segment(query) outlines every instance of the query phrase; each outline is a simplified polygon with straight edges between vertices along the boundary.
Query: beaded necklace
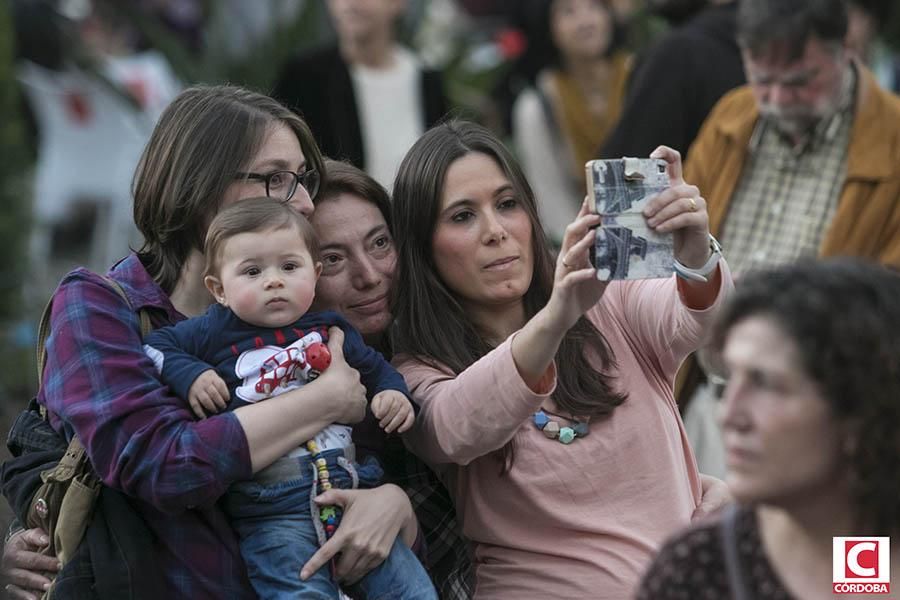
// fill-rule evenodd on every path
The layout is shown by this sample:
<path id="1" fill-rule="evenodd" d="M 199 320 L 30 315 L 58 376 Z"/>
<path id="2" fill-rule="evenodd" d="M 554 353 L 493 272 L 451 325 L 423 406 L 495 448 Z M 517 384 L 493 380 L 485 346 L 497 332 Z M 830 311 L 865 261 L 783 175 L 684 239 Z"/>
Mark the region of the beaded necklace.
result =
<path id="1" fill-rule="evenodd" d="M 569 444 L 573 442 L 576 438 L 585 437 L 589 434 L 589 425 L 587 420 L 583 421 L 558 415 L 547 410 L 542 408 L 533 414 L 533 421 L 536 427 L 543 432 L 546 437 L 550 439 L 557 439 L 560 443 Z M 550 418 L 550 415 L 570 422 L 573 426 L 560 426 L 560 422 Z"/>

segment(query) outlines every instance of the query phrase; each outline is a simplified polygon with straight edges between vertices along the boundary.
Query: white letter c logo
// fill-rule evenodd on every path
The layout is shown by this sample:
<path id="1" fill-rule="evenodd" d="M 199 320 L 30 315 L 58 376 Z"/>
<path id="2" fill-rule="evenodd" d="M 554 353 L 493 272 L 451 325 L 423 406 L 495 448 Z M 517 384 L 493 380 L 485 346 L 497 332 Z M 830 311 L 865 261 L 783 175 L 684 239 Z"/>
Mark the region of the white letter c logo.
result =
<path id="1" fill-rule="evenodd" d="M 875 552 L 877 547 L 874 542 L 860 542 L 853 546 L 847 554 L 847 565 L 850 571 L 860 577 L 875 577 L 877 572 L 875 568 L 862 567 L 859 563 L 859 555 L 863 552 Z"/>

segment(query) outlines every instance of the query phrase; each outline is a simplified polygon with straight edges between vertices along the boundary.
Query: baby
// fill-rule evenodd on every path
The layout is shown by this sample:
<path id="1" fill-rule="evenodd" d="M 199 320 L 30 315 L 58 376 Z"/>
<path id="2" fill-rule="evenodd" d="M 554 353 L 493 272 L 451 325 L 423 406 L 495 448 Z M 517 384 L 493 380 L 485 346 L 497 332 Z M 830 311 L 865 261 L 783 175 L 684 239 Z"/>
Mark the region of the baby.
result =
<path id="1" fill-rule="evenodd" d="M 315 235 L 306 219 L 286 204 L 267 198 L 243 200 L 223 210 L 210 224 L 205 243 L 206 285 L 216 301 L 205 314 L 153 332 L 145 338 L 145 352 L 153 359 L 163 381 L 188 402 L 198 417 L 262 400 L 305 384 L 328 365 L 327 328 L 338 325 L 345 334 L 343 352 L 348 364 L 358 370 L 371 400 L 371 415 L 385 426 L 375 437 L 411 428 L 415 415 L 404 380 L 379 353 L 365 345 L 359 332 L 335 312 L 309 312 L 321 268 Z M 294 450 L 253 476 L 253 480 L 232 485 L 225 497 L 225 507 L 240 538 L 240 547 L 258 597 L 306 597 L 316 592 L 337 598 L 337 585 L 323 568 L 307 581 L 300 581 L 299 571 L 334 526 L 334 508 L 319 509 L 312 498 L 325 487 L 376 486 L 383 472 L 372 455 L 361 464 L 355 461 L 356 447 L 350 426 L 334 422 L 318 433 L 310 443 Z M 387 559 L 355 585 L 356 597 L 418 597 L 435 598 L 432 583 L 419 562 L 401 540 L 396 540 Z M 381 440 L 368 440 L 367 448 L 378 448 Z"/>

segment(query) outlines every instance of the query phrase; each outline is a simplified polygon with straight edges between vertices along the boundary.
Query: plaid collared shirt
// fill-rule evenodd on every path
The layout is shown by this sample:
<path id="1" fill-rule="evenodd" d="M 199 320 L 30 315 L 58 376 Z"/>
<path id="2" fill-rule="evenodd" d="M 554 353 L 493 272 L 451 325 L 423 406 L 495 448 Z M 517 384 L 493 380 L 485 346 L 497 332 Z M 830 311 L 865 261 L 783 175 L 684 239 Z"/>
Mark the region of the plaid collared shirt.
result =
<path id="1" fill-rule="evenodd" d="M 469 600 L 472 596 L 472 574 L 468 543 L 463 537 L 449 493 L 433 472 L 419 459 L 405 448 L 398 438 L 393 437 L 388 440 L 383 456 L 387 480 L 403 488 L 409 497 L 425 538 L 426 550 L 426 565 L 442 600 Z"/>
<path id="2" fill-rule="evenodd" d="M 857 75 L 854 67 L 849 66 L 839 107 L 834 115 L 820 122 L 806 142 L 798 147 L 785 138 L 768 118 L 760 118 L 751 137 L 748 159 L 734 193 L 723 229 L 722 240 L 730 266 L 735 273 L 793 262 L 801 258 L 816 256 L 822 239 L 836 209 L 846 174 L 847 151 L 853 119 Z"/>
<path id="3" fill-rule="evenodd" d="M 54 294 L 50 333 L 46 343 L 46 363 L 38 401 L 52 412 L 50 424 L 69 439 L 77 432 L 102 482 L 135 498 L 132 503 L 155 536 L 158 559 L 166 578 L 164 585 L 168 597 L 198 599 L 255 598 L 239 550 L 238 539 L 217 501 L 232 482 L 249 478 L 252 473 L 247 439 L 234 413 L 228 412 L 196 422 L 185 404 L 157 380 L 152 362 L 143 349 L 137 310 L 150 308 L 155 326 L 169 325 L 184 319 L 133 253 L 108 274 L 120 284 L 130 301 L 126 303 L 101 276 L 79 268 L 65 277 Z"/>

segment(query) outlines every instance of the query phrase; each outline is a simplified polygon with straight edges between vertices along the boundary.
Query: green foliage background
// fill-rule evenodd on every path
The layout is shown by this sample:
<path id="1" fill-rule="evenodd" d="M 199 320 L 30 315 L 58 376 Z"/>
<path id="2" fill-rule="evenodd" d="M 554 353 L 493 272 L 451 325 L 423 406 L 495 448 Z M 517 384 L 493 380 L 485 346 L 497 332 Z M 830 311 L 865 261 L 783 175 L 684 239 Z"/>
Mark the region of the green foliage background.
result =
<path id="1" fill-rule="evenodd" d="M 29 157 L 25 147 L 24 133 L 13 69 L 13 57 L 14 53 L 12 25 L 7 3 L 1 3 L 0 8 L 0 157 L 0 207 L 0 243 L 2 247 L 0 254 L 0 322 L 7 322 L 18 313 L 20 301 L 18 295 L 24 271 L 23 258 L 25 234 L 28 230 L 28 217 L 30 205 L 27 201 L 26 178 L 25 170 L 28 166 Z"/>
<path id="2" fill-rule="evenodd" d="M 32 372 L 31 350 L 15 342 L 18 321 L 25 309 L 22 294 L 22 286 L 26 271 L 25 257 L 31 205 L 29 184 L 30 178 L 29 165 L 31 158 L 26 142 L 13 66 L 14 53 L 12 23 L 8 3 L 4 2 L 0 4 L 0 208 L 0 297 L 0 394 L 15 396 L 15 401 L 25 401 L 33 379 Z M 7 412 L 10 402 L 5 400 L 1 406 L 0 417 Z"/>

